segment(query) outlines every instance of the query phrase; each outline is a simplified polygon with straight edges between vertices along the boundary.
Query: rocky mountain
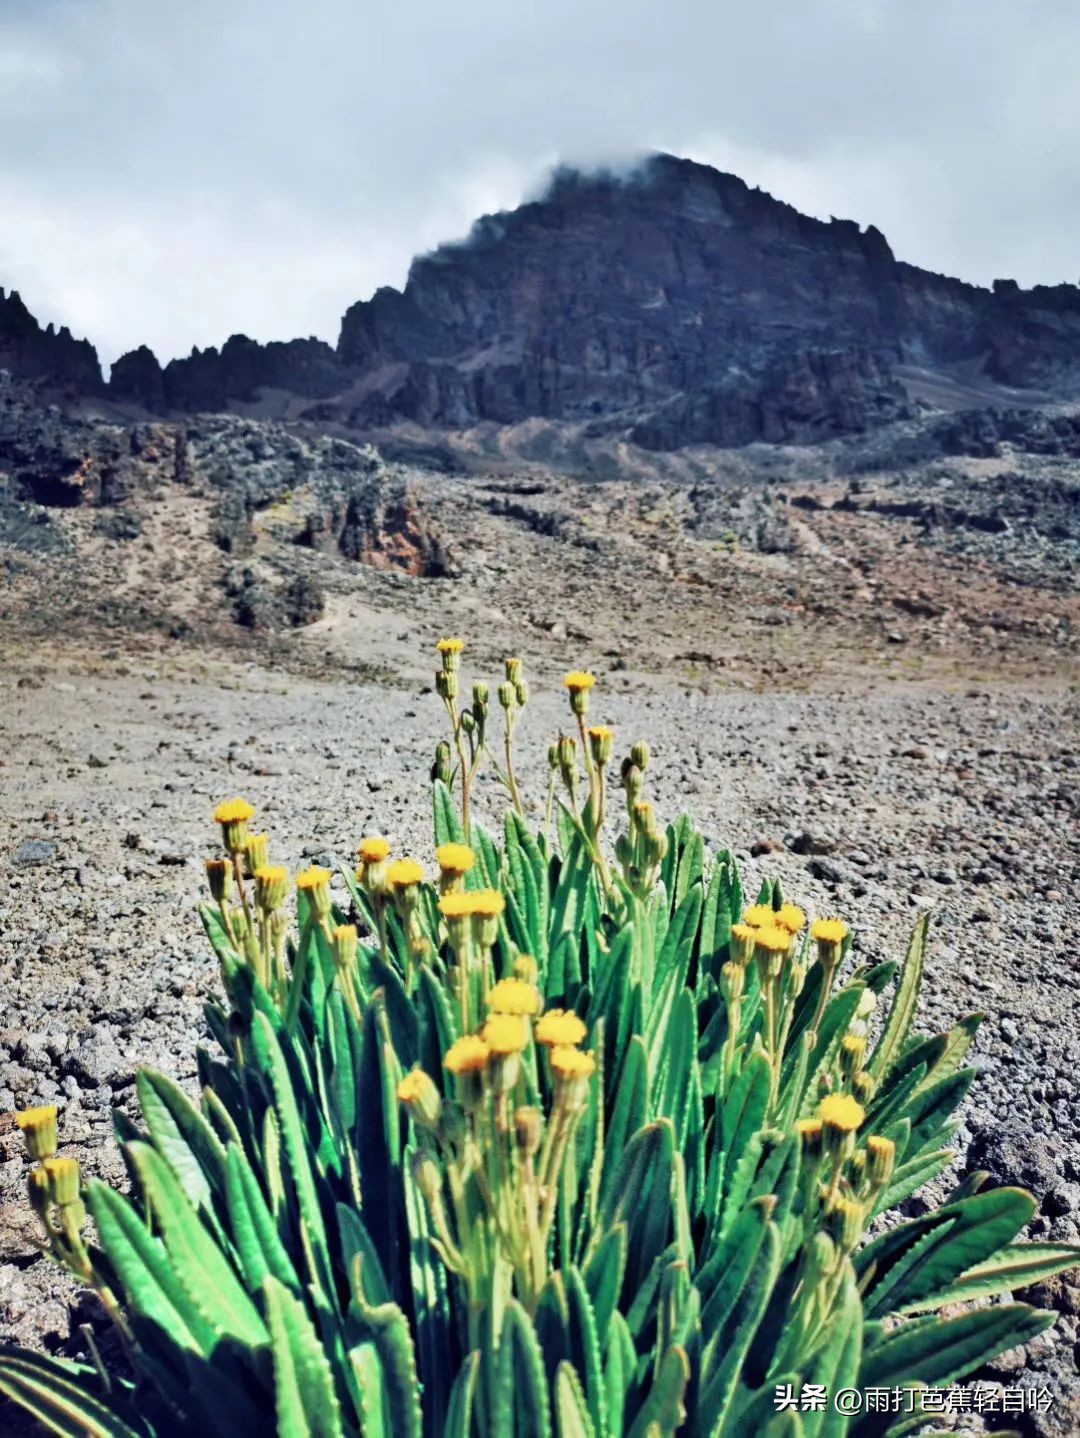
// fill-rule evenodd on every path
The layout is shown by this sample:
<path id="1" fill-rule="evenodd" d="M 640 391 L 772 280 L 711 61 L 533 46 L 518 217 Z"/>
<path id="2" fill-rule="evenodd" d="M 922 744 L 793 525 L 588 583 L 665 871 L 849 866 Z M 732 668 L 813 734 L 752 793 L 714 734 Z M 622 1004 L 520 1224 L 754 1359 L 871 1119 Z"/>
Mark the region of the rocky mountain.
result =
<path id="1" fill-rule="evenodd" d="M 468 238 L 416 259 L 403 291 L 385 288 L 346 311 L 336 348 L 315 338 L 260 344 L 242 335 L 163 366 L 145 345 L 119 359 L 104 386 L 93 348 L 64 331 L 41 330 L 18 296 L 0 297 L 0 365 L 65 395 L 90 396 L 163 416 L 260 405 L 268 413 L 371 432 L 405 422 L 458 431 L 485 422 L 506 426 L 534 418 L 587 426 L 589 433 L 624 437 L 645 448 L 671 450 L 690 444 L 802 443 L 863 431 L 909 416 L 947 392 L 944 408 L 956 409 L 957 382 L 973 408 L 987 395 L 1001 405 L 1032 407 L 1080 396 L 1080 289 L 1066 285 L 1025 290 L 1004 279 L 987 290 L 897 261 L 880 231 L 845 220 L 812 219 L 735 177 L 689 161 L 656 154 L 630 174 L 558 172 L 542 198 L 477 222 Z"/>

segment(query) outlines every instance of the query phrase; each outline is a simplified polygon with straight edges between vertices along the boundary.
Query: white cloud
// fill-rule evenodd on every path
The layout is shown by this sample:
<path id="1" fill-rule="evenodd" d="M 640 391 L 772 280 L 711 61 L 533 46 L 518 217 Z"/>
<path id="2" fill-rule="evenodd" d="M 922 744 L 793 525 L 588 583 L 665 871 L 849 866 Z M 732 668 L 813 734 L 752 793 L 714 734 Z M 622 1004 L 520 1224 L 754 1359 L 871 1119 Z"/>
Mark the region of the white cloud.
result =
<path id="1" fill-rule="evenodd" d="M 1026 6 L 1004 0 L 858 0 L 768 0 L 759 4 L 690 0 L 549 0 L 544 6 L 500 1 L 382 0 L 229 0 L 43 0 L 0 10 L 0 128 L 19 139 L 0 154 L 0 284 L 19 287 L 32 310 L 94 339 L 106 360 L 144 340 L 164 358 L 244 332 L 260 339 L 317 333 L 333 342 L 343 309 L 381 283 L 401 284 L 412 254 L 464 233 L 477 212 L 513 205 L 554 161 L 619 161 L 657 147 L 719 164 L 806 210 L 878 224 L 900 257 L 980 281 L 1011 273 L 1026 283 L 1075 278 L 1080 196 L 1072 179 L 1080 100 L 1064 57 L 1076 52 L 1080 15 L 1068 0 Z"/>

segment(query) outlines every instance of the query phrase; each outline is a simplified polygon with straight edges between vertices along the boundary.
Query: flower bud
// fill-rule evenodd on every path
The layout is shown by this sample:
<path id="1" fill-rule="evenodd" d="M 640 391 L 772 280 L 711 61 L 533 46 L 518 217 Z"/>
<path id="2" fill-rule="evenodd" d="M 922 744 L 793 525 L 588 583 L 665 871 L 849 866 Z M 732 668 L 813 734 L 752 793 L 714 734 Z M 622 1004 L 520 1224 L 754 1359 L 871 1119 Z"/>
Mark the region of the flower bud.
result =
<path id="1" fill-rule="evenodd" d="M 500 705 L 504 710 L 508 711 L 513 708 L 516 701 L 516 695 L 514 686 L 508 682 L 503 682 L 498 687 L 497 694 Z"/>
<path id="2" fill-rule="evenodd" d="M 505 660 L 505 676 L 507 681 L 512 685 L 516 685 L 522 682 L 523 670 L 523 663 L 521 659 L 516 657 L 512 657 Z"/>
<path id="3" fill-rule="evenodd" d="M 265 834 L 248 834 L 244 849 L 245 871 L 248 878 L 253 878 L 258 869 L 268 864 L 269 860 L 269 836 Z"/>
<path id="4" fill-rule="evenodd" d="M 312 917 L 325 920 L 330 914 L 332 907 L 330 888 L 331 874 L 329 870 L 318 866 L 312 866 L 297 875 L 296 882 L 297 890 L 302 902 L 309 906 Z"/>
<path id="5" fill-rule="evenodd" d="M 413 1156 L 413 1175 L 418 1189 L 429 1204 L 433 1204 L 441 1199 L 442 1185 L 442 1175 L 439 1166 L 429 1153 L 421 1151 Z"/>
<path id="6" fill-rule="evenodd" d="M 651 868 L 661 863 L 666 856 L 668 849 L 667 835 L 654 830 L 645 833 L 643 837 L 643 853 L 646 865 Z"/>
<path id="7" fill-rule="evenodd" d="M 539 974 L 539 966 L 535 958 L 526 954 L 521 954 L 514 960 L 513 967 L 514 976 L 533 986 L 537 983 Z"/>
<path id="8" fill-rule="evenodd" d="M 44 1227 L 48 1227 L 48 1211 L 51 1200 L 51 1186 L 48 1174 L 43 1167 L 38 1166 L 30 1170 L 27 1176 L 28 1199 L 33 1212 Z"/>
<path id="9" fill-rule="evenodd" d="M 609 726 L 593 726 L 588 731 L 588 736 L 591 756 L 595 764 L 599 766 L 606 765 L 612 757 L 614 738 L 614 732 Z"/>
<path id="10" fill-rule="evenodd" d="M 822 1156 L 824 1149 L 824 1131 L 822 1121 L 818 1119 L 801 1119 L 796 1124 L 796 1130 L 799 1140 L 804 1161 L 810 1164 L 816 1164 Z"/>
<path id="11" fill-rule="evenodd" d="M 449 742 L 441 741 L 436 745 L 435 757 L 431 772 L 432 783 L 437 779 L 445 784 L 449 784 L 452 774 L 452 756 Z"/>
<path id="12" fill-rule="evenodd" d="M 867 1047 L 867 1040 L 865 1036 L 846 1034 L 841 1042 L 839 1056 L 839 1064 L 841 1075 L 849 1081 L 862 1070 L 865 1059 Z"/>
<path id="13" fill-rule="evenodd" d="M 633 811 L 633 821 L 636 827 L 643 833 L 655 833 L 657 829 L 654 805 L 649 801 L 639 801 L 634 804 Z"/>
<path id="14" fill-rule="evenodd" d="M 438 1131 L 440 1142 L 453 1151 L 458 1150 L 468 1135 L 468 1121 L 462 1104 L 456 1100 L 448 1099 L 443 1102 L 441 1110 Z"/>
<path id="15" fill-rule="evenodd" d="M 461 716 L 461 726 L 464 733 L 471 735 L 475 733 L 477 728 L 477 720 L 475 714 L 470 710 L 465 710 Z"/>
<path id="16" fill-rule="evenodd" d="M 205 862 L 206 875 L 211 896 L 218 904 L 227 903 L 231 896 L 233 883 L 232 865 L 225 859 L 210 859 Z"/>
<path id="17" fill-rule="evenodd" d="M 793 999 L 798 997 L 801 993 L 805 983 L 806 971 L 802 964 L 796 961 L 790 964 L 788 970 L 788 994 Z"/>
<path id="18" fill-rule="evenodd" d="M 78 1201 L 80 1197 L 80 1170 L 78 1160 L 71 1158 L 53 1158 L 46 1161 L 42 1167 L 48 1178 L 51 1200 L 61 1207 Z"/>
<path id="19" fill-rule="evenodd" d="M 729 961 L 722 966 L 720 981 L 721 993 L 726 1003 L 730 1004 L 740 1001 L 745 988 L 745 971 L 742 965 L 736 962 Z"/>
<path id="20" fill-rule="evenodd" d="M 441 670 L 436 673 L 435 680 L 435 685 L 438 695 L 445 700 L 453 700 L 457 698 L 459 690 L 459 685 L 457 673 L 449 670 Z"/>
<path id="21" fill-rule="evenodd" d="M 826 1227 L 843 1252 L 849 1253 L 855 1249 L 861 1239 L 865 1221 L 865 1212 L 861 1204 L 847 1198 L 839 1198 L 826 1212 Z"/>
<path id="22" fill-rule="evenodd" d="M 540 1109 L 533 1107 L 519 1107 L 514 1114 L 515 1130 L 515 1140 L 518 1148 L 526 1158 L 533 1158 L 540 1149 L 543 1131 L 543 1117 Z"/>
<path id="23" fill-rule="evenodd" d="M 836 1263 L 836 1247 L 828 1233 L 818 1230 L 813 1236 L 806 1250 L 806 1258 L 807 1272 L 805 1282 L 812 1289 L 821 1277 L 832 1272 Z"/>
<path id="24" fill-rule="evenodd" d="M 866 1105 L 873 1096 L 876 1088 L 875 1079 L 865 1070 L 854 1076 L 851 1082 L 852 1094 L 860 1104 Z"/>
<path id="25" fill-rule="evenodd" d="M 488 684 L 482 681 L 476 681 L 473 686 L 472 694 L 473 696 L 473 704 L 482 708 L 487 707 L 489 700 L 489 688 Z"/>
<path id="26" fill-rule="evenodd" d="M 526 707 L 529 699 L 529 691 L 528 684 L 523 680 L 516 682 L 514 687 L 515 695 L 518 705 L 522 708 Z"/>
<path id="27" fill-rule="evenodd" d="M 423 1127 L 434 1129 L 438 1124 L 441 1108 L 441 1096 L 431 1077 L 421 1067 L 416 1067 L 401 1080 L 397 1088 L 397 1097 L 417 1123 Z"/>
<path id="28" fill-rule="evenodd" d="M 549 768 L 552 772 L 556 771 L 560 766 L 559 746 L 556 742 L 548 746 L 548 753 L 547 753 Z"/>
<path id="29" fill-rule="evenodd" d="M 358 948 L 358 935 L 356 927 L 352 924 L 338 925 L 332 930 L 331 945 L 335 968 L 340 972 L 353 970 L 356 963 Z"/>
<path id="30" fill-rule="evenodd" d="M 640 740 L 631 745 L 630 758 L 634 766 L 643 773 L 648 768 L 651 758 L 650 747 L 646 741 Z"/>
<path id="31" fill-rule="evenodd" d="M 56 1153 L 58 1142 L 57 1109 L 53 1104 L 23 1111 L 16 1114 L 16 1123 L 22 1134 L 27 1154 L 30 1159 L 38 1161 L 50 1159 Z"/>
<path id="32" fill-rule="evenodd" d="M 268 866 L 260 867 L 255 873 L 255 897 L 256 905 L 262 913 L 268 914 L 280 908 L 284 905 L 288 889 L 288 871 L 282 866 Z"/>
<path id="33" fill-rule="evenodd" d="M 891 1180 L 895 1168 L 896 1150 L 894 1141 L 885 1137 L 872 1135 L 868 1138 L 866 1147 L 867 1163 L 867 1172 L 871 1185 L 876 1189 L 884 1189 Z"/>

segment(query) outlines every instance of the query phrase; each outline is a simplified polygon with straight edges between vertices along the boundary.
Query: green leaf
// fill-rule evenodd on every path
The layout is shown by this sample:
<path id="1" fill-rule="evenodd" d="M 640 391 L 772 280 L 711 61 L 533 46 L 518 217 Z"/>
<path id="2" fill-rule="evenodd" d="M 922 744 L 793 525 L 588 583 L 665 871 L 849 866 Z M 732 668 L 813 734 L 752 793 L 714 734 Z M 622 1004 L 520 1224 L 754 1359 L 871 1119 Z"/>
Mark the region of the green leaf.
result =
<path id="1" fill-rule="evenodd" d="M 563 1361 L 557 1366 L 555 1382 L 555 1407 L 558 1438 L 596 1438 L 596 1433 L 577 1372 L 569 1362 Z"/>
<path id="2" fill-rule="evenodd" d="M 451 1391 L 442 1438 L 469 1438 L 473 1431 L 473 1411 L 476 1399 L 481 1361 L 479 1350 L 468 1355 L 458 1373 Z"/>
<path id="3" fill-rule="evenodd" d="M 447 843 L 466 843 L 465 837 L 455 802 L 445 783 L 437 778 L 433 784 L 433 802 L 435 843 L 437 847 Z"/>
<path id="4" fill-rule="evenodd" d="M 584 1271 L 584 1279 L 595 1313 L 596 1327 L 600 1333 L 606 1333 L 618 1303 L 627 1262 L 627 1228 L 625 1223 L 618 1223 L 606 1231 Z"/>
<path id="5" fill-rule="evenodd" d="M 235 1144 L 229 1144 L 226 1162 L 226 1199 L 230 1228 L 245 1282 L 249 1290 L 258 1290 L 267 1276 L 271 1275 L 296 1294 L 300 1293 L 301 1285 L 289 1254 L 279 1236 L 277 1228 L 256 1177 L 243 1151 Z"/>
<path id="6" fill-rule="evenodd" d="M 519 1303 L 511 1298 L 506 1305 L 495 1361 L 495 1376 L 490 1432 L 508 1438 L 551 1438 L 551 1420 L 544 1361 L 533 1325 Z"/>
<path id="7" fill-rule="evenodd" d="M 76 1367 L 39 1354 L 17 1349 L 10 1349 L 0 1353 L 0 1393 L 32 1414 L 49 1430 L 66 1438 L 145 1438 L 149 1431 L 140 1421 L 136 1427 L 128 1424 L 105 1402 L 89 1390 L 96 1377 L 92 1369 Z"/>
<path id="8" fill-rule="evenodd" d="M 168 1163 L 192 1203 L 213 1216 L 213 1194 L 223 1194 L 225 1186 L 225 1149 L 207 1122 L 176 1084 L 164 1076 L 146 1069 L 140 1069 L 137 1076 L 137 1089 L 142 1113 L 155 1147 Z"/>
<path id="9" fill-rule="evenodd" d="M 315 1330 L 302 1305 L 283 1285 L 268 1276 L 263 1288 L 271 1340 L 274 1374 L 277 1438 L 343 1438 L 341 1415 L 329 1363 Z"/>
<path id="10" fill-rule="evenodd" d="M 220 1334 L 209 1316 L 181 1283 L 162 1243 L 152 1235 L 146 1223 L 127 1200 L 104 1184 L 95 1181 L 88 1185 L 88 1202 L 103 1249 L 124 1290 L 128 1309 L 151 1323 L 179 1346 L 204 1354 L 210 1354 Z"/>
<path id="11" fill-rule="evenodd" d="M 867 1066 L 869 1072 L 879 1083 L 886 1078 L 892 1065 L 899 1056 L 909 1035 L 915 1014 L 924 971 L 925 956 L 930 914 L 926 911 L 917 920 L 908 948 L 900 978 L 881 1037 Z"/>
<path id="12" fill-rule="evenodd" d="M 890 1387 L 919 1382 L 932 1387 L 954 1384 L 1004 1350 L 1028 1343 L 1053 1323 L 1055 1314 L 1042 1312 L 1022 1304 L 1004 1304 L 969 1311 L 954 1318 L 929 1320 L 900 1326 L 864 1352 L 858 1387 Z"/>
<path id="13" fill-rule="evenodd" d="M 911 1313 L 925 1307 L 937 1307 L 1009 1294 L 1045 1280 L 1057 1274 L 1080 1266 L 1080 1246 L 1032 1242 L 1018 1242 L 1006 1245 L 989 1259 L 964 1271 L 951 1286 L 937 1292 L 921 1304 L 908 1304 L 901 1311 Z"/>
<path id="14" fill-rule="evenodd" d="M 1035 1201 L 1027 1192 L 1010 1187 L 986 1191 L 894 1228 L 881 1236 L 860 1253 L 857 1267 L 861 1275 L 873 1275 L 862 1283 L 866 1316 L 877 1319 L 923 1306 L 926 1301 L 947 1288 L 965 1269 L 984 1262 L 1011 1240 L 1035 1213 Z"/>

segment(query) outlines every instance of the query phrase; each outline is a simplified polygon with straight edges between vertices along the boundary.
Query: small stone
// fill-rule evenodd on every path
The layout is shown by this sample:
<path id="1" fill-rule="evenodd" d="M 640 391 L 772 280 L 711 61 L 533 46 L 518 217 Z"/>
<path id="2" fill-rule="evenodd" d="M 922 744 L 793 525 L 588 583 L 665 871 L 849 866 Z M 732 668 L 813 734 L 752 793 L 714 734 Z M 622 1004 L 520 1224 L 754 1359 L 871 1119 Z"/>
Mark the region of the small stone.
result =
<path id="1" fill-rule="evenodd" d="M 36 839 L 32 839 L 23 842 L 15 851 L 11 858 L 12 865 L 19 868 L 32 867 L 47 863 L 55 857 L 57 850 L 57 845 L 51 841 Z"/>

